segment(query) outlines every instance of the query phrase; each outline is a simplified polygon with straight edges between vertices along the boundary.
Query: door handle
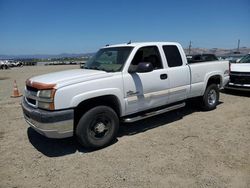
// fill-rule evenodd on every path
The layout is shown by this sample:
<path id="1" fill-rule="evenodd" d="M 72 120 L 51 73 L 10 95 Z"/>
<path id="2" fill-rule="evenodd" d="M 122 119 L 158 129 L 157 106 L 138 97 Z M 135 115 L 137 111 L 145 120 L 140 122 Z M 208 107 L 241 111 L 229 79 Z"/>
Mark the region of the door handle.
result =
<path id="1" fill-rule="evenodd" d="M 168 78 L 168 75 L 166 74 L 161 74 L 160 76 L 160 80 L 161 78 L 163 80 Z"/>

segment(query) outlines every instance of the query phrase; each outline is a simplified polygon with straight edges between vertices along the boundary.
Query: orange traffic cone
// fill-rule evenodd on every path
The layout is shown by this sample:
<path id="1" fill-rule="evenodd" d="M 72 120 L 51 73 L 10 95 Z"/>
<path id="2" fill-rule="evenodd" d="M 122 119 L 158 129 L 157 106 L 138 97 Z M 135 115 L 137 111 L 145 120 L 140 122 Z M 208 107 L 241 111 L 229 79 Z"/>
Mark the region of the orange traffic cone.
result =
<path id="1" fill-rule="evenodd" d="M 18 97 L 23 96 L 21 95 L 23 94 L 19 93 L 17 85 L 16 80 L 14 80 L 14 86 L 13 91 L 13 95 L 10 96 L 13 97 Z"/>

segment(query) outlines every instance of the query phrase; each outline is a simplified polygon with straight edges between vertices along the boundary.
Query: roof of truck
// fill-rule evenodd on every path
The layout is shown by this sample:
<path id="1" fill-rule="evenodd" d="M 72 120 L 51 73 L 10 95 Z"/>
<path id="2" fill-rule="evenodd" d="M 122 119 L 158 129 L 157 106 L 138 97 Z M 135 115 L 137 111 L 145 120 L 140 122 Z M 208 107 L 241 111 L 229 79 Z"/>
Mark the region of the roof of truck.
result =
<path id="1" fill-rule="evenodd" d="M 125 43 L 113 45 L 107 45 L 103 48 L 117 47 L 121 47 L 128 46 L 132 47 L 141 46 L 158 45 L 179 45 L 179 43 L 175 42 L 127 42 L 129 43 Z"/>

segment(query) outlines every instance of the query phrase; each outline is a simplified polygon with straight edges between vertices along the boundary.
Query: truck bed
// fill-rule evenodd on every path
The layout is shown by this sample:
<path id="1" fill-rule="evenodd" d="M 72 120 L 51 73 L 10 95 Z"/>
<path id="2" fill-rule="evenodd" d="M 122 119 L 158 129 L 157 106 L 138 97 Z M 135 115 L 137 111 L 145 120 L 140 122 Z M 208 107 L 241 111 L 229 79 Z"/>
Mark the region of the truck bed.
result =
<path id="1" fill-rule="evenodd" d="M 191 64 L 188 64 L 188 65 L 190 69 L 190 79 L 191 86 L 189 98 L 192 97 L 200 96 L 204 93 L 207 80 L 206 78 L 209 78 L 209 75 L 215 73 L 219 75 L 223 78 L 223 77 L 228 76 L 228 72 L 227 74 L 221 70 L 227 70 L 229 66 L 229 62 L 227 61 L 209 61 L 207 62 L 203 62 Z M 217 69 L 213 68 L 216 67 L 217 67 Z M 203 88 L 202 90 L 199 88 Z"/>

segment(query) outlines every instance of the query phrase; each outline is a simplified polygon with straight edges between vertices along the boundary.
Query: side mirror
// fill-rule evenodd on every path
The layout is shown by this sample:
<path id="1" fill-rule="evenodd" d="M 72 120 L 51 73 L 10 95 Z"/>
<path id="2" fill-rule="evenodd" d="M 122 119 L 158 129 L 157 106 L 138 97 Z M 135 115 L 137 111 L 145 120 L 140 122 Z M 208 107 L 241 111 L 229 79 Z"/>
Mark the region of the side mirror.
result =
<path id="1" fill-rule="evenodd" d="M 154 70 L 154 68 L 152 64 L 153 63 L 147 62 L 140 62 L 137 66 L 135 65 L 130 65 L 128 72 L 131 73 L 137 73 L 135 72 L 140 73 L 145 73 L 150 72 Z"/>

